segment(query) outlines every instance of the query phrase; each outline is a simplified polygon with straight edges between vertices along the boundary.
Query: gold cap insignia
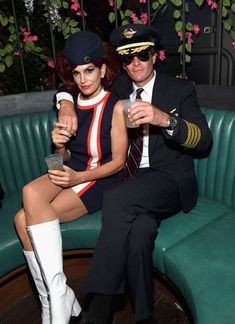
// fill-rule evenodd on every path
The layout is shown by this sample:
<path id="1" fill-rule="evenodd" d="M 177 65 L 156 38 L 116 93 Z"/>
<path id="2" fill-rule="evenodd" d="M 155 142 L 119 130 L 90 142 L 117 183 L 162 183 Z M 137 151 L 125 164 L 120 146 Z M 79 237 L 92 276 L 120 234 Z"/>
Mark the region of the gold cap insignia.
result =
<path id="1" fill-rule="evenodd" d="M 131 28 L 128 28 L 124 30 L 123 34 L 126 38 L 130 38 L 138 31 L 136 31 Z"/>

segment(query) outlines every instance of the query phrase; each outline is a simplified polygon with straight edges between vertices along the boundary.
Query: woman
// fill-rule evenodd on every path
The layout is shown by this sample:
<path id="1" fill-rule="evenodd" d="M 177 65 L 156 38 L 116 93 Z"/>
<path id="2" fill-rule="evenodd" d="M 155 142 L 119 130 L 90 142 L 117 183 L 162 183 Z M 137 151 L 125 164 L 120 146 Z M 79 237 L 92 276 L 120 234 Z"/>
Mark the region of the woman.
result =
<path id="1" fill-rule="evenodd" d="M 15 216 L 16 229 L 23 246 L 25 256 L 38 291 L 42 307 L 42 324 L 62 324 L 69 323 L 70 317 L 79 315 L 81 308 L 71 288 L 66 285 L 66 278 L 63 272 L 62 245 L 59 222 L 67 222 L 101 208 L 101 202 L 104 190 L 119 180 L 119 171 L 123 168 L 126 156 L 127 144 L 127 133 L 124 120 L 122 103 L 113 95 L 104 89 L 111 85 L 119 70 L 115 62 L 115 56 L 110 54 L 110 49 L 106 46 L 104 47 L 98 36 L 90 32 L 79 32 L 72 35 L 67 39 L 64 50 L 64 57 L 60 58 L 59 71 L 66 87 L 74 90 L 75 108 L 79 122 L 77 132 L 73 137 L 69 134 L 64 123 L 56 123 L 52 131 L 52 139 L 55 146 L 55 152 L 63 155 L 65 163 L 62 171 L 56 170 L 48 170 L 48 174 L 42 176 L 23 187 L 23 199 L 24 207 Z"/>

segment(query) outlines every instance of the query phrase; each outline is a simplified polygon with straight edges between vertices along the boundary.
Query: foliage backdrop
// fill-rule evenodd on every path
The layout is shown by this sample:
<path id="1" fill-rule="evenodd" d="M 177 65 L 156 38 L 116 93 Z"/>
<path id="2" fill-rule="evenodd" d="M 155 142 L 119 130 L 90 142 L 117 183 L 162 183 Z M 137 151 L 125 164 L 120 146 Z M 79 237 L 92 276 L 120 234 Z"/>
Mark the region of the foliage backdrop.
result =
<path id="1" fill-rule="evenodd" d="M 172 15 L 179 41 L 178 47 L 179 57 L 179 64 L 182 64 L 182 57 L 186 63 L 190 63 L 193 44 L 200 35 L 200 25 L 190 23 L 190 4 L 195 2 L 198 7 L 209 6 L 211 10 L 222 13 L 222 25 L 231 38 L 231 47 L 235 48 L 235 31 L 233 21 L 230 16 L 235 14 L 235 0 L 151 0 L 149 8 L 146 0 L 102 0 L 83 0 L 36 0 L 0 0 L 0 95 L 23 92 L 25 91 L 24 83 L 22 77 L 21 63 L 23 60 L 26 73 L 28 89 L 31 91 L 51 89 L 55 86 L 56 75 L 55 70 L 55 52 L 60 52 L 64 44 L 64 40 L 71 34 L 85 28 L 99 33 L 103 39 L 107 38 L 109 33 L 117 24 L 138 23 L 147 24 L 166 11 L 169 4 L 173 5 L 174 9 Z M 164 60 L 168 53 L 163 50 L 159 53 L 161 60 Z M 54 41 L 54 49 L 51 40 L 51 36 Z M 13 3 L 16 15 L 15 19 Z"/>

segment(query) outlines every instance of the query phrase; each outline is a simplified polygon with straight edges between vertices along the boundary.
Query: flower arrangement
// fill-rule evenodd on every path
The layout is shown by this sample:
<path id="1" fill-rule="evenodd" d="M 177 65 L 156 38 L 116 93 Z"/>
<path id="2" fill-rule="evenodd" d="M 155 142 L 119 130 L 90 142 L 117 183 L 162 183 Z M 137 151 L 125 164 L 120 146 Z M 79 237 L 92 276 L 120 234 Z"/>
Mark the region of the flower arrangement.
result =
<path id="1" fill-rule="evenodd" d="M 56 51 L 57 52 L 61 50 L 64 43 L 64 39 L 73 33 L 81 30 L 84 20 L 88 13 L 82 7 L 81 0 L 14 0 L 15 7 L 18 11 L 17 20 L 7 0 L 0 0 L 0 74 L 4 78 L 3 86 L 0 81 L 1 88 L 6 88 L 14 93 L 13 87 L 10 81 L 14 81 L 14 87 L 22 88 L 22 81 L 17 85 L 17 81 L 15 75 L 20 73 L 20 59 L 23 59 L 27 73 L 27 81 L 33 90 L 40 90 L 51 87 L 52 77 L 55 66 L 55 54 L 51 45 L 51 37 L 50 30 L 53 30 L 53 35 Z M 174 5 L 173 18 L 175 21 L 175 30 L 179 38 L 179 53 L 184 53 L 184 62 L 190 62 L 193 42 L 200 34 L 200 25 L 189 22 L 190 14 L 190 8 L 189 3 L 185 0 L 152 0 L 150 14 L 147 0 L 105 0 L 109 10 L 110 29 L 115 28 L 116 18 L 118 21 L 118 25 L 132 23 L 148 24 L 153 19 L 157 18 L 166 8 L 170 3 Z M 235 29 L 231 17 L 235 12 L 235 0 L 193 0 L 198 7 L 208 5 L 212 11 L 216 11 L 221 10 L 223 26 L 230 36 L 231 40 L 231 46 L 235 49 Z M 164 49 L 159 52 L 159 60 L 164 60 L 168 54 Z M 33 74 L 27 72 L 33 70 Z"/>

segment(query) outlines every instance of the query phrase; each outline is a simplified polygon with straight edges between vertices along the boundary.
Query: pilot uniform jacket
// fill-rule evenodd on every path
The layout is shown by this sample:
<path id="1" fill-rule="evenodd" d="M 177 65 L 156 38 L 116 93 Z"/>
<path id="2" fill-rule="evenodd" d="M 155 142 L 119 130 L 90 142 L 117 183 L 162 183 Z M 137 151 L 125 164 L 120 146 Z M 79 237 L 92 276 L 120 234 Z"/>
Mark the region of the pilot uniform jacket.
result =
<path id="1" fill-rule="evenodd" d="M 195 206 L 197 199 L 197 185 L 194 171 L 193 158 L 195 154 L 204 154 L 209 150 L 211 142 L 211 134 L 204 115 L 201 111 L 198 103 L 195 88 L 191 81 L 175 78 L 156 71 L 156 77 L 154 85 L 151 103 L 156 107 L 167 113 L 174 115 L 178 121 L 177 125 L 172 135 L 171 135 L 163 128 L 154 125 L 150 125 L 149 130 L 149 161 L 151 169 L 167 171 L 175 180 L 178 185 L 183 211 L 188 212 Z M 112 86 L 112 90 L 120 99 L 128 98 L 133 91 L 132 80 L 125 74 L 121 74 L 115 81 Z"/>

